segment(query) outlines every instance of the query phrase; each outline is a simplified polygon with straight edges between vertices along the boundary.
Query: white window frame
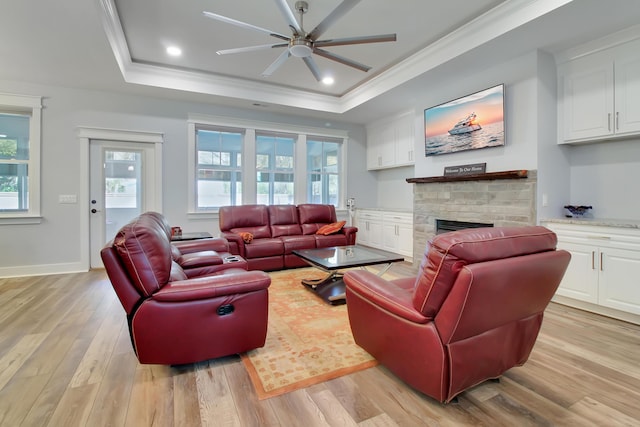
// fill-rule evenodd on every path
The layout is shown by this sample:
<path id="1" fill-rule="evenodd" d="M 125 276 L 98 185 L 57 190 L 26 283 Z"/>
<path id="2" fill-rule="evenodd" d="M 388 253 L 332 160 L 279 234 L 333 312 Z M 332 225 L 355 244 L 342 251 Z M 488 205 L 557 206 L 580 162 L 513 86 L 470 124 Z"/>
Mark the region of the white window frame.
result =
<path id="1" fill-rule="evenodd" d="M 38 96 L 21 95 L 0 93 L 0 112 L 9 112 L 25 114 L 30 116 L 29 125 L 29 158 L 26 163 L 28 168 L 29 192 L 28 210 L 25 212 L 4 212 L 0 213 L 0 224 L 36 224 L 42 221 L 40 206 L 41 194 L 40 184 L 41 178 L 41 121 L 42 97 Z"/>
<path id="2" fill-rule="evenodd" d="M 188 216 L 196 218 L 217 215 L 217 211 L 204 211 L 196 209 L 196 173 L 197 163 L 196 130 L 198 126 L 212 126 L 216 127 L 244 129 L 245 133 L 243 152 L 243 167 L 242 171 L 243 187 L 243 204 L 249 204 L 256 203 L 257 195 L 255 154 L 256 142 L 256 132 L 270 132 L 296 135 L 294 161 L 294 200 L 295 204 L 307 203 L 307 197 L 306 140 L 308 135 L 342 140 L 341 148 L 340 187 L 341 200 L 337 209 L 344 209 L 347 200 L 342 197 L 346 194 L 347 154 L 348 132 L 344 130 L 322 128 L 235 118 L 219 116 L 213 116 L 191 113 L 188 117 L 187 125 L 188 159 Z"/>
<path id="3" fill-rule="evenodd" d="M 326 172 L 324 162 L 324 148 L 321 154 L 323 164 L 321 166 L 321 172 L 310 172 L 310 167 L 307 167 L 307 179 L 310 174 L 317 174 L 323 177 L 322 199 L 326 195 L 328 199 L 329 176 L 333 175 L 335 174 Z M 307 138 L 307 143 L 309 140 L 323 143 L 321 144 L 329 143 L 341 145 L 341 142 L 333 138 L 321 137 L 314 135 L 309 135 Z M 338 155 L 338 176 L 341 182 L 342 180 L 342 167 L 343 163 L 342 156 L 342 150 L 339 150 Z M 306 193 L 307 199 L 307 203 L 309 203 L 309 191 L 312 191 L 311 185 L 307 181 L 307 189 Z M 337 191 L 341 192 L 344 188 L 340 185 Z M 337 196 L 341 199 L 343 195 L 340 192 Z M 328 203 L 326 200 L 321 203 Z"/>

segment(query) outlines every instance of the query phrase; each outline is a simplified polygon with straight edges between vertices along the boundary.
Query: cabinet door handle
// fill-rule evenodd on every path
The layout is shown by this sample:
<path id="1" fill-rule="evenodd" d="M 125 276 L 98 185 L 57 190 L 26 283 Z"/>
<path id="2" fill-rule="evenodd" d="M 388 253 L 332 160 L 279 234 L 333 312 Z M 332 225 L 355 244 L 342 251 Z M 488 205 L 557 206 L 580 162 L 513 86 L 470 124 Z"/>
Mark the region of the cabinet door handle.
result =
<path id="1" fill-rule="evenodd" d="M 592 270 L 595 270 L 595 251 L 592 251 Z"/>
<path id="2" fill-rule="evenodd" d="M 616 130 L 619 130 L 619 112 L 616 112 L 616 122 L 615 127 L 616 125 Z"/>
<path id="3" fill-rule="evenodd" d="M 608 116 L 608 130 L 611 131 L 611 113 L 609 113 Z"/>
<path id="4" fill-rule="evenodd" d="M 603 252 L 600 252 L 600 271 L 603 271 Z"/>

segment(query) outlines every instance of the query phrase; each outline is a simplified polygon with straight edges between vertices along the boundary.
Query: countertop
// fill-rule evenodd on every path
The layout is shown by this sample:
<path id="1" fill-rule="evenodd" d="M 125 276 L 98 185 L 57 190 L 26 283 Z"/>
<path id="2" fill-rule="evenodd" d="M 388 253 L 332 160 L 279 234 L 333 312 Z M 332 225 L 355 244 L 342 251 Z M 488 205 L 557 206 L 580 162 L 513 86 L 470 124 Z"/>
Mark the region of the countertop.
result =
<path id="1" fill-rule="evenodd" d="M 376 207 L 372 208 L 366 207 L 356 207 L 355 211 L 359 210 L 378 211 L 404 213 L 408 213 L 412 214 L 413 213 L 412 209 L 392 208 Z"/>
<path id="2" fill-rule="evenodd" d="M 541 223 L 547 223 L 570 224 L 594 226 L 640 229 L 640 220 L 630 219 L 597 218 L 581 218 L 571 217 L 573 218 L 564 217 L 562 218 L 553 218 L 541 220 Z"/>

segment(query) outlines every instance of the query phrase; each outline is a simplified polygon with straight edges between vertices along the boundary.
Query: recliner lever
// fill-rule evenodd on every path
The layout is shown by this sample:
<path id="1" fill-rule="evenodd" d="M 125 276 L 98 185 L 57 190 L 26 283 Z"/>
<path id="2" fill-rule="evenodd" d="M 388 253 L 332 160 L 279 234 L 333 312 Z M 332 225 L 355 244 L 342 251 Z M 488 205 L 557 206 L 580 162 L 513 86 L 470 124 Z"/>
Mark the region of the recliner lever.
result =
<path id="1" fill-rule="evenodd" d="M 233 304 L 226 304 L 219 307 L 218 307 L 216 311 L 218 315 L 222 316 L 230 314 L 234 312 L 235 308 Z"/>

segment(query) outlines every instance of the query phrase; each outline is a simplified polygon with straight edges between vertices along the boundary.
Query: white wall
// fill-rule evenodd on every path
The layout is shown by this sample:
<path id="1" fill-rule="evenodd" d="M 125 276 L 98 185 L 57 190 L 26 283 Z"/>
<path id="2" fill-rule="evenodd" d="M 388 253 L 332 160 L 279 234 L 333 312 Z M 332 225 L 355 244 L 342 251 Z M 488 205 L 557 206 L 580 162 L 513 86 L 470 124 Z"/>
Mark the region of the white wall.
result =
<path id="1" fill-rule="evenodd" d="M 412 208 L 413 186 L 404 180 L 409 177 L 422 177 L 441 176 L 446 166 L 487 162 L 487 172 L 525 169 L 530 170 L 545 169 L 550 179 L 542 178 L 543 187 L 556 216 L 561 215 L 561 205 L 568 196 L 569 190 L 568 162 L 562 154 L 563 147 L 558 147 L 555 140 L 556 118 L 556 69 L 552 55 L 534 51 L 483 70 L 466 67 L 456 74 L 449 71 L 434 72 L 433 84 L 425 87 L 423 93 L 415 93 L 412 107 L 415 111 L 416 138 L 415 143 L 416 162 L 414 168 L 401 168 L 377 171 L 378 207 L 389 207 Z M 505 126 L 506 146 L 424 157 L 424 109 L 501 83 L 505 84 Z"/>
<path id="2" fill-rule="evenodd" d="M 279 115 L 263 111 L 234 109 L 217 105 L 185 102 L 101 92 L 35 85 L 17 82 L 0 81 L 0 92 L 43 96 L 42 131 L 42 185 L 41 210 L 43 219 L 41 224 L 0 225 L 0 276 L 56 273 L 82 270 L 80 248 L 82 240 L 88 238 L 79 227 L 81 215 L 89 215 L 89 208 L 78 204 L 58 204 L 58 194 L 81 194 L 86 183 L 80 182 L 79 140 L 75 132 L 79 126 L 163 133 L 163 212 L 172 224 L 180 224 L 185 231 L 203 230 L 217 232 L 217 220 L 212 216 L 197 220 L 187 216 L 187 118 L 189 113 L 216 115 L 317 127 L 324 127 L 326 122 L 302 117 Z M 331 127 L 348 131 L 349 135 L 347 154 L 347 197 L 356 197 L 364 203 L 372 205 L 376 204 L 375 176 L 366 171 L 365 131 L 363 126 L 334 122 Z"/>
<path id="3" fill-rule="evenodd" d="M 554 58 L 549 53 L 537 52 L 538 62 L 537 71 L 538 75 L 537 106 L 538 135 L 537 152 L 538 161 L 537 198 L 537 218 L 538 222 L 545 219 L 560 217 L 564 214 L 563 206 L 568 203 L 570 191 L 570 172 L 566 146 L 557 144 L 557 70 Z"/>
<path id="4" fill-rule="evenodd" d="M 405 209 L 411 211 L 413 208 L 413 184 L 407 183 L 405 179 L 414 177 L 414 168 L 411 166 L 402 167 L 383 170 L 378 170 L 373 172 L 377 178 L 377 197 L 378 205 L 373 207 L 397 209 Z"/>
<path id="5" fill-rule="evenodd" d="M 426 157 L 417 153 L 424 153 L 424 129 L 417 133 L 415 175 L 417 177 L 441 176 L 446 166 L 487 162 L 487 172 L 537 168 L 537 157 L 536 153 L 537 139 L 536 101 L 537 97 L 537 61 L 536 52 L 531 53 L 484 70 L 469 69 L 456 75 L 452 75 L 448 81 L 435 81 L 433 86 L 426 88 L 420 103 L 416 108 L 419 119 L 423 123 L 424 109 L 503 83 L 505 84 L 505 146 Z"/>
<path id="6" fill-rule="evenodd" d="M 593 206 L 592 215 L 599 218 L 634 219 L 640 221 L 640 138 L 631 140 L 602 142 L 593 144 L 567 147 L 570 160 L 571 194 L 567 204 Z"/>

